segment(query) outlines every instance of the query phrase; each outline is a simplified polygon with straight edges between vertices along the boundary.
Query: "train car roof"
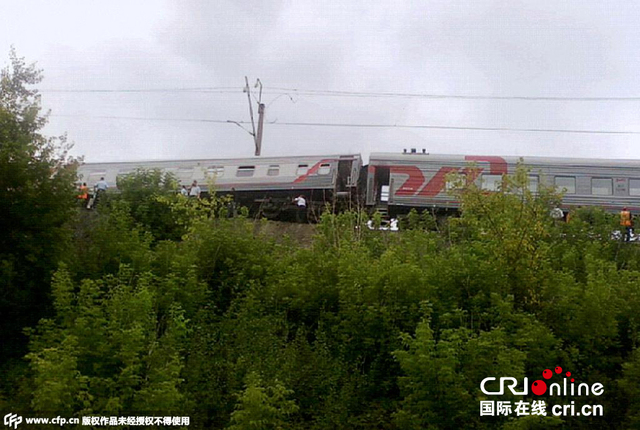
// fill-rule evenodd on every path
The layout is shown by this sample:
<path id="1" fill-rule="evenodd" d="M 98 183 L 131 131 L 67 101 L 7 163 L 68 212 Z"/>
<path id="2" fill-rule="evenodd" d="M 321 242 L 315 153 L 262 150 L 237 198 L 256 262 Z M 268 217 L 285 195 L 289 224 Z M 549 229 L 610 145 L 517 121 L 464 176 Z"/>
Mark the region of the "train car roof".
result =
<path id="1" fill-rule="evenodd" d="M 251 164 L 259 164 L 271 162 L 294 161 L 304 161 L 310 159 L 357 159 L 361 158 L 361 154 L 334 154 L 332 155 L 307 155 L 285 156 L 263 157 L 227 158 L 213 158 L 191 159 L 175 159 L 153 160 L 120 161 L 104 162 L 86 162 L 81 164 L 81 166 L 104 165 L 129 165 L 152 164 L 193 163 L 217 163 L 222 164 L 226 163 L 235 164 L 240 164 L 244 163 Z"/>
<path id="2" fill-rule="evenodd" d="M 510 164 L 515 164 L 521 160 L 525 165 L 534 166 L 559 165 L 566 166 L 573 166 L 577 167 L 582 166 L 608 166 L 640 168 L 640 160 L 628 159 L 607 159 L 585 158 L 559 157 L 500 156 L 494 155 L 487 155 L 486 158 L 499 158 Z M 469 157 L 480 158 L 481 156 L 470 154 L 433 154 L 411 153 L 371 153 L 370 158 L 370 162 L 375 163 L 376 161 L 423 162 L 435 161 L 442 162 L 473 162 L 464 158 Z"/>

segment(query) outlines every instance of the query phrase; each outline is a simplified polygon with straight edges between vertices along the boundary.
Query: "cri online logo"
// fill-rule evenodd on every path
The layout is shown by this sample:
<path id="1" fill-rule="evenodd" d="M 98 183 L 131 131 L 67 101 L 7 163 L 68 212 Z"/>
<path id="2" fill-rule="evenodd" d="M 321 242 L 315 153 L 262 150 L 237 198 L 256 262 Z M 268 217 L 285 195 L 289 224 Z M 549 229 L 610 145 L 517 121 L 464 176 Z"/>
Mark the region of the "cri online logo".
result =
<path id="1" fill-rule="evenodd" d="M 595 383 L 590 386 L 586 383 L 581 383 L 576 387 L 574 378 L 571 377 L 571 372 L 566 372 L 563 379 L 562 376 L 563 369 L 559 366 L 556 366 L 553 373 L 550 369 L 545 369 L 542 373 L 542 377 L 546 380 L 551 379 L 555 374 L 560 376 L 562 383 L 556 382 L 548 384 L 543 379 L 535 380 L 531 385 L 531 392 L 538 396 L 544 395 L 548 391 L 549 396 L 587 396 L 591 394 L 598 396 L 602 395 L 604 391 L 602 383 Z M 527 377 L 523 378 L 523 386 L 521 391 L 517 391 L 518 383 L 518 379 L 511 377 L 500 377 L 499 391 L 487 391 L 486 384 L 491 381 L 495 381 L 496 377 L 487 377 L 481 381 L 480 387 L 482 392 L 487 395 L 503 395 L 506 387 L 510 390 L 512 394 L 525 396 L 529 394 L 529 383 Z"/>

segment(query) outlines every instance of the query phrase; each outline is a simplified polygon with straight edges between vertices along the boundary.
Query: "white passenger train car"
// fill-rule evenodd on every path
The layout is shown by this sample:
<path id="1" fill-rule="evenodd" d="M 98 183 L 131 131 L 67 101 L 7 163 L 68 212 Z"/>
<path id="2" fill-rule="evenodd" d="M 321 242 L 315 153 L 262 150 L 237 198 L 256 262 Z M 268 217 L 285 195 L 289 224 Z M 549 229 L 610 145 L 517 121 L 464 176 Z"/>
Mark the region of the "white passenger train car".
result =
<path id="1" fill-rule="evenodd" d="M 266 208 L 268 213 L 275 216 L 290 205 L 293 197 L 303 195 L 309 202 L 310 206 L 319 207 L 340 197 L 350 198 L 356 195 L 363 160 L 359 154 L 344 155 L 273 157 L 222 159 L 179 160 L 99 163 L 85 163 L 78 168 L 78 181 L 87 183 L 90 190 L 103 176 L 111 188 L 117 187 L 119 177 L 133 172 L 137 169 L 156 169 L 173 174 L 180 184 L 189 187 L 195 179 L 204 193 L 210 192 L 209 186 L 213 185 L 217 193 L 233 193 L 239 203 L 251 207 L 261 206 Z"/>
<path id="2" fill-rule="evenodd" d="M 357 184 L 362 163 L 360 155 L 336 155 L 332 156 L 309 156 L 258 158 L 179 160 L 101 163 L 85 163 L 78 168 L 78 180 L 87 183 L 90 188 L 103 177 L 111 186 L 117 186 L 118 177 L 134 172 L 137 168 L 158 169 L 174 174 L 180 184 L 189 186 L 195 180 L 199 182 L 201 187 L 205 189 L 212 180 L 218 190 L 226 191 L 234 187 L 237 191 L 258 190 L 326 189 L 331 190 L 338 186 L 352 187 Z"/>

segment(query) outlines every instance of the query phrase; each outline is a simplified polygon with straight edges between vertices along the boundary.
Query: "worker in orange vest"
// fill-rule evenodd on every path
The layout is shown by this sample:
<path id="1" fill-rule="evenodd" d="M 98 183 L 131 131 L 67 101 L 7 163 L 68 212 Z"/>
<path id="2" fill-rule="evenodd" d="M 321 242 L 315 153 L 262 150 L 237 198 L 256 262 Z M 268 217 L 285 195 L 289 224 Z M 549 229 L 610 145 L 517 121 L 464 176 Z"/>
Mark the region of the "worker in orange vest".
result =
<path id="1" fill-rule="evenodd" d="M 629 242 L 632 232 L 633 222 L 632 217 L 630 211 L 629 212 L 626 206 L 620 213 L 620 225 L 625 229 L 624 234 L 624 241 Z"/>
<path id="2" fill-rule="evenodd" d="M 83 183 L 79 188 L 79 193 L 77 197 L 77 198 L 81 200 L 81 203 L 85 204 L 88 199 L 88 188 L 86 183 Z"/>

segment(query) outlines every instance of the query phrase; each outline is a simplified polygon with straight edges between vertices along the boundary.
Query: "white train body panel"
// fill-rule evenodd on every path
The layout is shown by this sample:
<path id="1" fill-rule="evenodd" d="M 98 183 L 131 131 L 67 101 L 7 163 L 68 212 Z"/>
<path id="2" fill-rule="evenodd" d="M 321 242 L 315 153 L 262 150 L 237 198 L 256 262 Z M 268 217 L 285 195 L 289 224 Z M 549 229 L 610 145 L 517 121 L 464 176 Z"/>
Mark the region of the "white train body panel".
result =
<path id="1" fill-rule="evenodd" d="M 80 182 L 86 182 L 90 188 L 103 176 L 111 187 L 116 187 L 118 176 L 134 172 L 137 168 L 150 169 L 159 169 L 173 174 L 182 185 L 190 186 L 195 179 L 204 191 L 208 191 L 209 185 L 213 185 L 217 191 L 229 191 L 233 188 L 237 191 L 302 190 L 334 190 L 339 181 L 343 179 L 345 187 L 356 187 L 362 164 L 361 155 L 334 155 L 332 156 L 306 156 L 259 158 L 217 159 L 152 161 L 109 163 L 86 163 L 78 168 L 78 177 Z M 343 165 L 348 166 L 348 171 L 344 171 Z"/>

